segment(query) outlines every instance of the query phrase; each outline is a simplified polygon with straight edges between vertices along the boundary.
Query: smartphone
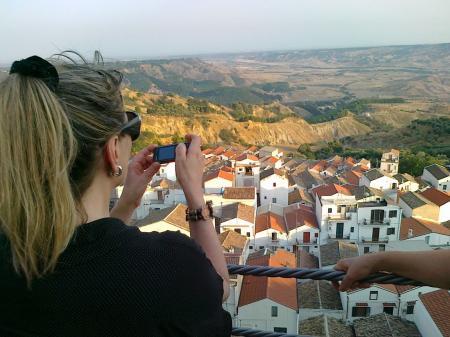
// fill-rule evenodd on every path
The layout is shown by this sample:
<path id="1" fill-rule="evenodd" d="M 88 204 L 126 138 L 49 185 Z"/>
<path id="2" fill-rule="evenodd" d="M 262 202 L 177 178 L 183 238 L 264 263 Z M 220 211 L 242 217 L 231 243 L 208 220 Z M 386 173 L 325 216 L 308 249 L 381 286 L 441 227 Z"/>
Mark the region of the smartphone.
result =
<path id="1" fill-rule="evenodd" d="M 161 163 L 166 163 L 173 162 L 175 161 L 176 149 L 178 143 L 174 143 L 176 144 L 164 145 L 166 146 L 160 146 L 155 149 L 153 153 L 153 161 L 155 161 Z M 184 143 L 188 149 L 190 144 L 190 143 L 186 142 Z"/>

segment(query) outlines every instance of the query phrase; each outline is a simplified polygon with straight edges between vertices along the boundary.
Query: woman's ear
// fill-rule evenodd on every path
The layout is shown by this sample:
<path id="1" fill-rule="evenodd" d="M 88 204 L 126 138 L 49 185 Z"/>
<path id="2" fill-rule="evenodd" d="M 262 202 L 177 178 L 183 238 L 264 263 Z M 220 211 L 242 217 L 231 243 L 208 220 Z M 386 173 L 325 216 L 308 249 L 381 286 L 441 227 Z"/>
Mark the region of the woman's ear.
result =
<path id="1" fill-rule="evenodd" d="M 119 163 L 119 154 L 120 150 L 119 145 L 119 140 L 118 136 L 114 136 L 109 139 L 105 145 L 104 150 L 104 158 L 105 166 L 108 171 L 111 171 L 116 172 L 117 168 L 117 166 Z"/>

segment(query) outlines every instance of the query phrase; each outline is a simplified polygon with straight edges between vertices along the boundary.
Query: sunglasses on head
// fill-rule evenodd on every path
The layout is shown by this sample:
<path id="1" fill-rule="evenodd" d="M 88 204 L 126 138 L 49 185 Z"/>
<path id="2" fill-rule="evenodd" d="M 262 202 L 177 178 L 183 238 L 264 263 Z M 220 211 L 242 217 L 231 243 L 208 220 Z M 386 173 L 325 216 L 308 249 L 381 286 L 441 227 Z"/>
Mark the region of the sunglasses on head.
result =
<path id="1" fill-rule="evenodd" d="M 133 111 L 126 111 L 127 118 L 128 122 L 124 125 L 123 125 L 119 131 L 121 133 L 130 135 L 130 136 L 133 142 L 134 141 L 140 136 L 141 120 L 139 114 Z"/>

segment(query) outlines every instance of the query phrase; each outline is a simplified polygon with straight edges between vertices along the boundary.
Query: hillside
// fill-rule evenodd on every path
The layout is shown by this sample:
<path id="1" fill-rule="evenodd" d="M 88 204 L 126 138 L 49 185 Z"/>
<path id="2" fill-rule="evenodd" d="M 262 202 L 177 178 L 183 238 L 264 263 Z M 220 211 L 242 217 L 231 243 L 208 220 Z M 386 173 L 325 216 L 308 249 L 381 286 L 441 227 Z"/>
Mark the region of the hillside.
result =
<path id="1" fill-rule="evenodd" d="M 230 107 L 212 103 L 207 101 L 181 97 L 176 95 L 162 95 L 141 93 L 125 88 L 123 94 L 127 109 L 134 109 L 140 111 L 143 119 L 143 130 L 148 132 L 163 143 L 172 141 L 176 137 L 192 132 L 199 134 L 206 143 L 232 142 L 246 144 L 297 144 L 328 141 L 348 136 L 363 134 L 370 131 L 369 127 L 357 121 L 351 115 L 328 122 L 311 125 L 303 119 L 298 117 L 287 107 L 279 103 L 275 103 L 259 105 L 248 105 L 236 104 Z"/>

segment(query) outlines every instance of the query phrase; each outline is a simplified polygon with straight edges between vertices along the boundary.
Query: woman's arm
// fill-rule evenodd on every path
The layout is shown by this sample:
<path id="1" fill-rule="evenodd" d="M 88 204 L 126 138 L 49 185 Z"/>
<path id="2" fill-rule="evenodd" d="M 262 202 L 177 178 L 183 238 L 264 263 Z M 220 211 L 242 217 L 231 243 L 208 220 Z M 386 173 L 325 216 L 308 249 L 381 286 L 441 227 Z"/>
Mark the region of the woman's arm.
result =
<path id="1" fill-rule="evenodd" d="M 354 258 L 341 260 L 336 264 L 335 269 L 345 271 L 347 273 L 339 288 L 340 292 L 360 286 L 367 286 L 367 284 L 361 284 L 357 282 L 373 273 L 380 271 L 390 272 L 401 276 L 419 281 L 431 286 L 446 289 L 450 289 L 450 250 L 445 249 L 440 250 L 412 252 L 384 252 L 369 254 Z"/>
<path id="2" fill-rule="evenodd" d="M 205 205 L 202 184 L 203 177 L 204 159 L 200 145 L 201 144 L 200 137 L 193 135 L 187 135 L 185 140 L 190 141 L 189 151 L 186 151 L 186 147 L 183 143 L 179 144 L 176 150 L 176 162 L 175 167 L 178 180 L 183 189 L 189 209 L 195 209 L 200 208 Z M 229 275 L 223 251 L 217 236 L 212 220 L 199 220 L 201 221 L 190 222 L 190 237 L 196 241 L 202 248 L 218 274 L 223 278 L 223 302 L 229 297 Z"/>

